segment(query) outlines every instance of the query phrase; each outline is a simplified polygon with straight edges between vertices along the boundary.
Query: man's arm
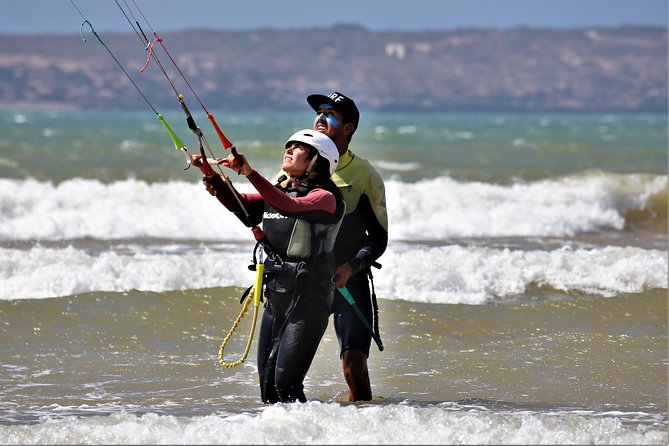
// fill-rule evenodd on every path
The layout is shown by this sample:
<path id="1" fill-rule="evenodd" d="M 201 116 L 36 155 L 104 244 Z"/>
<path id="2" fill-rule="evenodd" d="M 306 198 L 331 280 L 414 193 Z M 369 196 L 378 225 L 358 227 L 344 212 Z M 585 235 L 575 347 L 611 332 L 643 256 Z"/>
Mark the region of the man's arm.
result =
<path id="1" fill-rule="evenodd" d="M 387 227 L 382 224 L 384 220 L 387 226 L 387 215 L 384 219 L 385 213 L 385 206 L 382 207 L 383 211 L 380 222 L 377 212 L 374 211 L 374 205 L 371 204 L 371 200 L 368 196 L 364 195 L 361 199 L 360 205 L 365 213 L 364 218 L 366 225 L 366 230 L 368 237 L 368 242 L 358 250 L 354 258 L 346 262 L 351 268 L 353 274 L 370 267 L 386 250 L 388 241 L 388 234 Z"/>
<path id="2" fill-rule="evenodd" d="M 351 276 L 371 266 L 386 250 L 388 241 L 388 221 L 385 194 L 385 189 L 382 178 L 376 171 L 372 170 L 367 177 L 368 183 L 365 188 L 365 194 L 360 197 L 357 211 L 360 212 L 367 236 L 367 242 L 359 248 L 355 256 L 344 264 L 337 267 L 336 272 L 337 278 L 336 287 L 343 287 Z"/>

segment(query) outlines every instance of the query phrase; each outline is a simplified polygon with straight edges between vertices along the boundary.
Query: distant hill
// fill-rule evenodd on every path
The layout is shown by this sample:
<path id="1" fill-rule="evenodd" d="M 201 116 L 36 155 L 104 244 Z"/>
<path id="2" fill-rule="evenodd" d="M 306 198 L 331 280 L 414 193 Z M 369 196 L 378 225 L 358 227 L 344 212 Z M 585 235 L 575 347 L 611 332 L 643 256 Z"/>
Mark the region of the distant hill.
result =
<path id="1" fill-rule="evenodd" d="M 363 109 L 393 110 L 496 111 L 667 111 L 667 28 L 642 27 L 591 28 L 565 30 L 525 28 L 411 32 L 373 32 L 357 26 L 341 26 L 292 30 L 262 30 L 233 32 L 196 30 L 163 34 L 165 44 L 208 108 L 233 110 L 304 109 L 306 94 L 339 90 L 355 98 Z M 141 108 L 147 106 L 96 38 L 88 32 L 85 44 L 77 33 L 68 36 L 46 35 L 34 36 L 0 35 L 0 108 Z M 105 34 L 100 35 L 152 102 L 159 107 L 175 107 L 175 94 L 153 61 L 145 73 L 138 73 L 147 56 L 135 34 Z M 158 56 L 190 104 L 189 91 L 175 72 L 167 56 L 158 48 Z"/>

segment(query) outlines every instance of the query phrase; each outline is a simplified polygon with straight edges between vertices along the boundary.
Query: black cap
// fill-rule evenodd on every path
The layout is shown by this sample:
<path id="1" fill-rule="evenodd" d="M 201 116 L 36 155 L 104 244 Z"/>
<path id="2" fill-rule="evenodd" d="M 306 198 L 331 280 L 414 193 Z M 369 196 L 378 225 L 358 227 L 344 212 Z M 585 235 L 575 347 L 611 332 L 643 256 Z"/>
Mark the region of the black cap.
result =
<path id="1" fill-rule="evenodd" d="M 317 94 L 309 95 L 307 98 L 307 102 L 316 112 L 322 104 L 329 104 L 336 108 L 343 116 L 343 121 L 353 123 L 356 129 L 359 122 L 359 111 L 354 101 L 341 93 L 336 91 L 328 96 Z"/>

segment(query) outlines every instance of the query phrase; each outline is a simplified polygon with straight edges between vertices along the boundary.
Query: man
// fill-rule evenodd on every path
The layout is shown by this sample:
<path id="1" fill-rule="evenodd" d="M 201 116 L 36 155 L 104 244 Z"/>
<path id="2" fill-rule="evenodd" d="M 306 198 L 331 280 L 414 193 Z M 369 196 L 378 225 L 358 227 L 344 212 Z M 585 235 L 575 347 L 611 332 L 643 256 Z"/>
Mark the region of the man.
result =
<path id="1" fill-rule="evenodd" d="M 368 278 L 370 266 L 381 256 L 387 247 L 388 225 L 384 184 L 381 177 L 368 161 L 352 153 L 348 147 L 359 122 L 359 111 L 353 100 L 338 92 L 334 92 L 328 96 L 317 94 L 308 96 L 307 101 L 317 114 L 313 128 L 331 138 L 336 144 L 340 157 L 338 166 L 331 178 L 343 194 L 347 209 L 336 240 L 334 250 L 336 265 L 336 288 L 346 286 L 371 325 L 372 317 L 372 306 Z M 372 399 L 372 395 L 367 362 L 371 341 L 371 334 L 352 307 L 340 293 L 336 290 L 333 305 L 334 324 L 340 347 L 343 371 L 349 390 L 349 401 L 367 401 Z"/>

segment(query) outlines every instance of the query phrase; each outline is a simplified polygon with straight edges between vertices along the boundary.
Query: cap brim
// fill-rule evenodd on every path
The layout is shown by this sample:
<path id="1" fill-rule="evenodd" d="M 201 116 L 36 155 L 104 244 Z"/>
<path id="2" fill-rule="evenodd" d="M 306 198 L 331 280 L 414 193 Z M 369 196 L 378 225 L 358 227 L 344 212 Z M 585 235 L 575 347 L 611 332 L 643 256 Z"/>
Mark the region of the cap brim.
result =
<path id="1" fill-rule="evenodd" d="M 307 101 L 314 111 L 318 111 L 319 107 L 323 104 L 327 104 L 335 106 L 334 101 L 329 97 L 324 95 L 318 94 L 314 94 L 307 97 Z"/>

